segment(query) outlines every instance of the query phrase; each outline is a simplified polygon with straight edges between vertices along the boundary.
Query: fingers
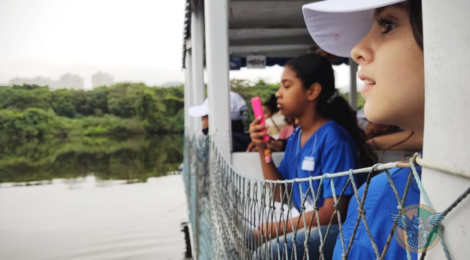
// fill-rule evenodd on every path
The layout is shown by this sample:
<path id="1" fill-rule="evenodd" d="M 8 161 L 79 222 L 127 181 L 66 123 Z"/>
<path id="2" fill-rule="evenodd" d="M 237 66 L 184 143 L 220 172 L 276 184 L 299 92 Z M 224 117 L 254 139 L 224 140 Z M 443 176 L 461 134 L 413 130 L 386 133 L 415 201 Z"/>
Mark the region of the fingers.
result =
<path id="1" fill-rule="evenodd" d="M 254 142 L 251 142 L 248 146 L 246 152 L 252 152 L 252 149 L 257 146 L 256 145 Z"/>
<path id="2" fill-rule="evenodd" d="M 267 130 L 268 127 L 265 125 L 260 125 L 261 117 L 258 117 L 250 124 L 249 131 L 252 142 L 257 149 L 256 150 L 260 151 L 266 148 L 266 142 L 262 140 L 265 136 L 269 136 L 269 132 Z"/>
<path id="3" fill-rule="evenodd" d="M 259 125 L 260 118 L 259 120 L 259 118 L 255 118 L 252 122 L 251 124 L 250 122 L 249 128 L 251 132 L 252 127 L 257 126 L 255 125 Z"/>
<path id="4" fill-rule="evenodd" d="M 249 129 L 249 131 L 250 133 L 255 132 L 259 132 L 264 130 L 268 128 L 266 125 L 260 125 L 258 122 L 257 124 L 257 119 L 251 123 Z"/>
<path id="5" fill-rule="evenodd" d="M 260 123 L 261 119 L 260 115 L 259 117 L 256 117 L 251 124 L 255 124 L 258 125 Z"/>
<path id="6" fill-rule="evenodd" d="M 269 136 L 269 132 L 264 132 L 258 131 L 260 132 L 252 132 L 251 131 L 250 136 L 252 140 L 253 141 L 258 139 L 262 140 L 264 136 Z"/>
<path id="7" fill-rule="evenodd" d="M 248 145 L 247 152 L 256 152 L 258 151 L 257 146 L 255 142 L 252 142 Z"/>
<path id="8" fill-rule="evenodd" d="M 267 147 L 273 151 L 281 151 L 282 149 L 282 141 L 276 140 L 272 140 L 274 141 L 270 141 L 267 145 Z"/>
<path id="9" fill-rule="evenodd" d="M 260 125 L 261 117 L 257 117 L 257 119 L 256 117 L 250 125 L 250 129 L 252 129 L 254 126 L 256 130 L 256 127 L 265 127 L 265 125 Z"/>
<path id="10" fill-rule="evenodd" d="M 269 134 L 265 127 L 260 127 L 262 128 L 257 127 L 255 128 L 251 128 L 249 131 L 250 135 L 253 139 L 253 137 L 257 138 L 255 137 L 260 136 L 262 137 L 266 135 L 267 134 Z"/>
<path id="11" fill-rule="evenodd" d="M 261 125 L 259 124 L 260 118 L 256 118 L 250 125 L 249 132 L 250 132 L 250 136 L 253 141 L 260 139 L 269 134 L 266 130 L 268 127 L 265 125 Z"/>

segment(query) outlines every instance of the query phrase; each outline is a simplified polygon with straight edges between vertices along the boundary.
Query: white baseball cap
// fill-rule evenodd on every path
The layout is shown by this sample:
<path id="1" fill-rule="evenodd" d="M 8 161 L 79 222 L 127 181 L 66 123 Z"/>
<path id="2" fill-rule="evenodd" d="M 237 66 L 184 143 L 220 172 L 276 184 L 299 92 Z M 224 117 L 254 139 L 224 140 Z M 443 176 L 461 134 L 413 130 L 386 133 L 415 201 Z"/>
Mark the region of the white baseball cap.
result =
<path id="1" fill-rule="evenodd" d="M 246 112 L 248 108 L 247 107 L 245 100 L 237 93 L 231 91 L 230 93 L 231 115 L 231 120 L 246 120 L 247 116 Z M 197 106 L 193 106 L 189 108 L 189 112 L 190 116 L 195 117 L 200 117 L 207 116 L 209 113 L 209 102 L 208 98 L 206 98 L 202 105 Z"/>
<path id="2" fill-rule="evenodd" d="M 193 106 L 189 108 L 189 115 L 193 117 L 200 117 L 207 116 L 209 113 L 209 105 L 208 98 L 206 98 L 202 105 L 197 106 Z"/>
<path id="3" fill-rule="evenodd" d="M 372 25 L 374 9 L 384 7 L 406 1 L 407 0 L 327 0 L 318 2 L 307 4 L 302 8 L 306 25 L 310 34 L 318 46 L 327 52 L 342 57 L 350 57 L 351 49 L 364 38 L 370 30 Z"/>

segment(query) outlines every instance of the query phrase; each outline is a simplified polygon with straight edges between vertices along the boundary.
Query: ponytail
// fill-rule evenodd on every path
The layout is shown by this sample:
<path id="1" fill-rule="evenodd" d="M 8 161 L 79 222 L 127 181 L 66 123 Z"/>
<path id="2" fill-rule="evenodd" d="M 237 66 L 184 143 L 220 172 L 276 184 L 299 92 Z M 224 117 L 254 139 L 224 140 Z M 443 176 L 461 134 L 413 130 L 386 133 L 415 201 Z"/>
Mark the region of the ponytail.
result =
<path id="1" fill-rule="evenodd" d="M 269 98 L 263 105 L 265 105 L 271 111 L 272 115 L 273 115 L 279 111 L 279 108 L 277 106 L 277 98 L 273 93 Z"/>
<path id="2" fill-rule="evenodd" d="M 371 166 L 377 162 L 377 158 L 365 141 L 366 139 L 365 133 L 358 125 L 356 113 L 349 105 L 347 101 L 341 96 L 337 96 L 330 101 L 332 102 L 325 102 L 321 105 L 319 107 L 318 113 L 327 118 L 333 120 L 347 130 L 355 142 L 359 150 L 360 154 L 360 158 L 362 163 L 364 167 Z"/>
<path id="3" fill-rule="evenodd" d="M 349 105 L 345 99 L 341 97 L 335 87 L 334 71 L 330 62 L 324 57 L 312 54 L 305 54 L 289 61 L 286 65 L 290 67 L 295 72 L 297 77 L 302 81 L 304 88 L 309 88 L 313 83 L 318 83 L 323 87 L 317 99 L 317 105 L 316 110 L 318 114 L 328 119 L 333 120 L 347 130 L 355 142 L 360 152 L 361 161 L 364 167 L 371 166 L 377 161 L 374 154 L 366 143 L 365 134 L 363 130 L 359 128 L 357 121 L 356 113 Z"/>

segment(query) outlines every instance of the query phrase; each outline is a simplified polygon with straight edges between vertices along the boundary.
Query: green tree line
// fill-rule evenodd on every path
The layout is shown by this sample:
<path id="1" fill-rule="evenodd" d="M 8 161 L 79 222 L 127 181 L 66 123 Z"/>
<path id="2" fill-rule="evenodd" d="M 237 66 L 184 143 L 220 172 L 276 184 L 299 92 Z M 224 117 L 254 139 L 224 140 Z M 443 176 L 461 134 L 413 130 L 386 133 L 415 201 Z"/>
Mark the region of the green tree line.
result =
<path id="1" fill-rule="evenodd" d="M 32 138 L 47 139 L 51 137 L 99 136 L 107 136 L 124 138 L 139 135 L 148 135 L 160 133 L 182 133 L 184 129 L 184 86 L 166 88 L 160 87 L 149 87 L 142 83 L 119 83 L 108 87 L 105 86 L 86 91 L 65 89 L 51 90 L 46 86 L 26 85 L 0 86 L 0 140 L 7 139 L 27 140 Z M 254 83 L 244 80 L 231 80 L 231 89 L 239 94 L 246 100 L 248 107 L 248 119 L 247 126 L 253 119 L 253 114 L 251 106 L 251 98 L 258 95 L 264 101 L 278 90 L 279 84 L 273 84 L 260 80 Z M 363 99 L 359 96 L 358 105 L 363 107 Z"/>
<path id="2" fill-rule="evenodd" d="M 160 133 L 182 133 L 184 129 L 184 86 L 167 88 L 155 87 L 149 87 L 142 83 L 119 83 L 109 87 L 105 86 L 86 91 L 65 89 L 51 90 L 46 86 L 28 85 L 0 86 L 0 139 L 17 139 L 43 138 L 53 137 L 92 136 L 111 136 L 122 137 Z"/>

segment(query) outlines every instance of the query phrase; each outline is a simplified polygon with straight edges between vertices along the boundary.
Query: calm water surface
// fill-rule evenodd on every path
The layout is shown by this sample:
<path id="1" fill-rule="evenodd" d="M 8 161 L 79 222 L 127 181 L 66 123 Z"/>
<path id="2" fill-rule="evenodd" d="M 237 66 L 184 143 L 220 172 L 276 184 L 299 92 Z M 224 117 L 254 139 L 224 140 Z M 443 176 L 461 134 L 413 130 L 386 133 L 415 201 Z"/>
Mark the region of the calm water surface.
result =
<path id="1" fill-rule="evenodd" d="M 174 170 L 182 160 L 182 137 L 167 136 L 152 139 L 119 141 L 105 140 L 83 140 L 70 142 L 3 145 L 0 152 L 0 259 L 178 259 L 182 259 L 185 251 L 184 235 L 181 231 L 181 223 L 187 221 L 187 208 L 182 175 L 165 176 L 169 170 Z"/>

